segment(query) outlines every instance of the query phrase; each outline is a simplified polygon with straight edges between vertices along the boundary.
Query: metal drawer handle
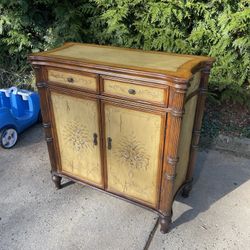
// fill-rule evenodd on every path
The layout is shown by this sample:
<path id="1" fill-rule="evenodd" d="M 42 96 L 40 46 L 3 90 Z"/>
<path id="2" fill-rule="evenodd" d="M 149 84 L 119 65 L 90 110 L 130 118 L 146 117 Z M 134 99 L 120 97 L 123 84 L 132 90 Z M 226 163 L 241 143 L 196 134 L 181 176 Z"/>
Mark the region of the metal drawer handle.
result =
<path id="1" fill-rule="evenodd" d="M 107 138 L 108 142 L 108 150 L 111 150 L 112 146 L 112 139 L 109 137 Z"/>
<path id="2" fill-rule="evenodd" d="M 98 145 L 98 142 L 97 137 L 98 137 L 97 133 L 94 133 L 93 136 L 93 141 L 94 145 Z"/>
<path id="3" fill-rule="evenodd" d="M 129 94 L 134 95 L 136 94 L 136 91 L 133 89 L 129 89 L 128 92 Z"/>
<path id="4" fill-rule="evenodd" d="M 71 77 L 67 78 L 67 80 L 69 83 L 73 83 L 74 81 L 75 80 Z"/>

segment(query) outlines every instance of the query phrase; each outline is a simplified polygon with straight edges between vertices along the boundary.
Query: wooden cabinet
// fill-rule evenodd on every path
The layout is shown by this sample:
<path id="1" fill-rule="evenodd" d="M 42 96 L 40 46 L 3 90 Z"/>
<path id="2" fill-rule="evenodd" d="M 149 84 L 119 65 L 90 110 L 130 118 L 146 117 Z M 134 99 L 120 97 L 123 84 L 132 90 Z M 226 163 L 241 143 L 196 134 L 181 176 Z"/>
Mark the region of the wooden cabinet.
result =
<path id="1" fill-rule="evenodd" d="M 52 169 L 52 178 L 57 188 L 61 187 L 61 178 L 66 177 L 72 180 L 84 183 L 93 187 L 149 209 L 159 214 L 162 233 L 167 233 L 172 214 L 172 204 L 177 193 L 181 191 L 183 196 L 187 198 L 192 186 L 192 176 L 195 160 L 196 150 L 198 145 L 209 72 L 214 60 L 208 57 L 181 55 L 158 52 L 145 52 L 138 50 L 86 44 L 69 43 L 59 48 L 46 52 L 31 54 L 29 59 L 35 69 L 37 86 L 40 94 L 43 123 Z"/>

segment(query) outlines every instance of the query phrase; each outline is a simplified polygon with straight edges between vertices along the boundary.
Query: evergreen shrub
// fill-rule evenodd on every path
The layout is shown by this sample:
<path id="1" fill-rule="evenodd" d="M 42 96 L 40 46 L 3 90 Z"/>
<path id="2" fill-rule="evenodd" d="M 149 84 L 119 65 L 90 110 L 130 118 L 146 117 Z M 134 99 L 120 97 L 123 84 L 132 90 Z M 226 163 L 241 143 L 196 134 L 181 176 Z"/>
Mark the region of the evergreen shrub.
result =
<path id="1" fill-rule="evenodd" d="M 0 5 L 0 54 L 1 84 L 23 83 L 28 80 L 24 77 L 30 76 L 30 66 L 26 63 L 27 54 L 34 51 L 45 50 L 60 45 L 66 41 L 71 41 L 118 45 L 124 47 L 141 48 L 145 50 L 157 50 L 198 55 L 207 55 L 217 58 L 211 73 L 210 82 L 210 90 L 215 98 L 221 101 L 230 101 L 249 104 L 250 90 L 250 79 L 249 75 L 250 61 L 250 15 L 249 0 L 121 0 L 76 0 L 72 1 L 66 0 L 24 0 L 20 1 L 8 0 L 1 0 Z"/>

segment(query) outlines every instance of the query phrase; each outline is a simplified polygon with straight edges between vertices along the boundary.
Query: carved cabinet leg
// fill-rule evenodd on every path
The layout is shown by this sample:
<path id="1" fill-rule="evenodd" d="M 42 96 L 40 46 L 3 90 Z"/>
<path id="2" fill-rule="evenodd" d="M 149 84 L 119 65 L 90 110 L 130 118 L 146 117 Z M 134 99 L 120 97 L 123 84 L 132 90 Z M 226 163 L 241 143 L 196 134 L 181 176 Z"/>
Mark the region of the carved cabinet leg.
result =
<path id="1" fill-rule="evenodd" d="M 159 217 L 160 227 L 160 232 L 164 234 L 165 234 L 169 231 L 170 227 L 172 214 L 169 216 L 170 215 L 165 216 L 161 216 Z"/>
<path id="2" fill-rule="evenodd" d="M 193 186 L 192 182 L 193 184 L 193 179 L 190 180 L 190 181 L 185 184 L 182 190 L 182 197 L 186 198 L 189 197 L 189 194 L 192 189 L 192 184 Z"/>
<path id="3" fill-rule="evenodd" d="M 53 174 L 52 176 L 52 180 L 54 183 L 56 187 L 56 189 L 60 189 L 61 187 L 61 181 L 62 177 L 58 176 Z"/>

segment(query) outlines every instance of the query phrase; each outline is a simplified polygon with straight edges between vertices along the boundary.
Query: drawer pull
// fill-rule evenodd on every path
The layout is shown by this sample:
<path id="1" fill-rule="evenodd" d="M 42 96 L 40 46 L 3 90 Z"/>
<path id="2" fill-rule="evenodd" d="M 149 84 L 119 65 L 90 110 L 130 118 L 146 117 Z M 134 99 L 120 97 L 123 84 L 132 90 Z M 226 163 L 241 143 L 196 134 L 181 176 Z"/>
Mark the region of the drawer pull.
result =
<path id="1" fill-rule="evenodd" d="M 97 133 L 94 133 L 93 136 L 93 141 L 94 145 L 98 145 L 97 137 L 98 137 Z"/>
<path id="2" fill-rule="evenodd" d="M 67 78 L 67 80 L 69 83 L 73 83 L 74 81 L 75 80 L 71 77 Z"/>
<path id="3" fill-rule="evenodd" d="M 134 95 L 136 94 L 136 91 L 133 89 L 129 89 L 128 92 L 129 94 Z"/>
<path id="4" fill-rule="evenodd" d="M 108 140 L 108 150 L 111 150 L 112 146 L 112 140 L 109 136 L 107 140 Z"/>

